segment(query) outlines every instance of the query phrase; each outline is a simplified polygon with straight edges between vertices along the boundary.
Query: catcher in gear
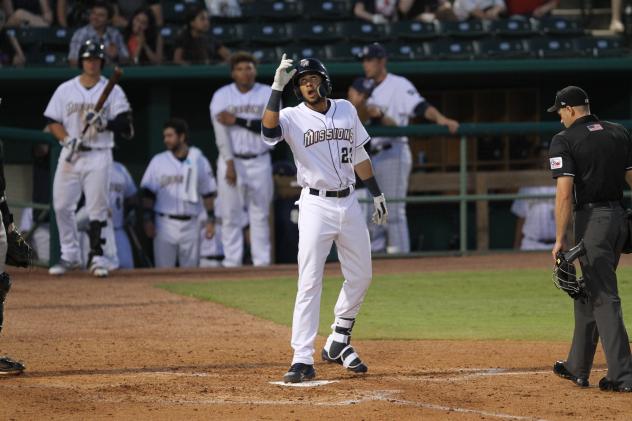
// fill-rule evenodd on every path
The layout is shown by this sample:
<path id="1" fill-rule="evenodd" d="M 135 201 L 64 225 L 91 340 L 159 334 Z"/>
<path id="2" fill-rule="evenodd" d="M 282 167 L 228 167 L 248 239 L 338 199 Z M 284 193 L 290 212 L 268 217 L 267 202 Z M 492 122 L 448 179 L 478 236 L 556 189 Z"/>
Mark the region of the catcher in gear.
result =
<path id="1" fill-rule="evenodd" d="M 10 212 L 5 196 L 6 183 L 4 175 L 3 160 L 3 151 L 2 144 L 0 141 L 0 220 L 2 223 L 0 227 L 0 332 L 2 331 L 4 307 L 4 303 L 7 295 L 11 287 L 11 281 L 9 275 L 4 271 L 5 263 L 5 258 L 7 264 L 26 267 L 30 264 L 31 254 L 31 248 L 24 240 L 13 224 L 13 216 Z M 0 375 L 11 374 L 20 374 L 26 369 L 24 365 L 6 356 L 0 356 Z"/>

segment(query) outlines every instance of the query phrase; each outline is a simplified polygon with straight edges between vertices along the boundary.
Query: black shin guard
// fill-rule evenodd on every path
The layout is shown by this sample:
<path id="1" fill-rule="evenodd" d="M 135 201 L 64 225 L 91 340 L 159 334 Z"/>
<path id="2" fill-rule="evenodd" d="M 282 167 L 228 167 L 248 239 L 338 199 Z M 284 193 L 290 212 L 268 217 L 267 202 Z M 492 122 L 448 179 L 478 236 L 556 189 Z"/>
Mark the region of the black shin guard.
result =
<path id="1" fill-rule="evenodd" d="M 90 221 L 89 225 L 89 229 L 88 236 L 89 234 L 90 251 L 88 259 L 88 265 L 90 265 L 94 256 L 103 256 L 103 249 L 102 247 L 105 243 L 105 239 L 101 239 L 101 234 L 102 228 L 107 225 L 107 221 Z"/>
<path id="2" fill-rule="evenodd" d="M 0 332 L 2 331 L 3 321 L 3 317 L 4 303 L 7 295 L 11 287 L 11 283 L 9 275 L 5 272 L 0 274 Z"/>

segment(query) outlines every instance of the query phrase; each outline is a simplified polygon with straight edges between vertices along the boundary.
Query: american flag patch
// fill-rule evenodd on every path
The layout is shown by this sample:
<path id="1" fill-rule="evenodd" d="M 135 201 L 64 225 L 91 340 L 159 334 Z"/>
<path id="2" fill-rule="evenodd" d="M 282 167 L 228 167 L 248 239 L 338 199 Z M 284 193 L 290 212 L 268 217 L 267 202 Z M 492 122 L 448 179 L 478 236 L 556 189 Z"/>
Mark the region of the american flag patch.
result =
<path id="1" fill-rule="evenodd" d="M 591 132 L 598 131 L 603 129 L 602 125 L 598 123 L 593 124 L 589 125 L 588 124 L 587 129 Z"/>

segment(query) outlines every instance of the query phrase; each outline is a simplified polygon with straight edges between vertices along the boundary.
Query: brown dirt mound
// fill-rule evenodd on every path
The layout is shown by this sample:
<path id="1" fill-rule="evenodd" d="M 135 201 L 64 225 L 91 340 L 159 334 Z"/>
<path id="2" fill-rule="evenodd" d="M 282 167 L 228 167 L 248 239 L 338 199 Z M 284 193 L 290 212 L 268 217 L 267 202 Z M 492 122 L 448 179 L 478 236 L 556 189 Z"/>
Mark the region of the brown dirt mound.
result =
<path id="1" fill-rule="evenodd" d="M 157 282 L 285 276 L 295 276 L 297 267 L 289 265 L 263 269 L 166 271 L 141 270 L 119 272 L 102 281 L 77 272 L 61 278 L 51 278 L 42 270 L 13 272 L 14 288 L 10 293 L 0 351 L 25 361 L 28 370 L 21 376 L 0 378 L 0 419 L 96 419 L 100 418 L 145 419 L 417 419 L 500 420 L 565 419 L 629 419 L 632 415 L 630 396 L 599 392 L 598 388 L 580 389 L 550 373 L 552 362 L 565 356 L 569 344 L 498 341 L 355 341 L 355 345 L 369 365 L 369 375 L 354 376 L 336 365 L 317 364 L 318 379 L 335 382 L 307 389 L 270 384 L 280 380 L 290 361 L 289 328 L 214 303 L 178 296 L 152 286 Z M 375 261 L 375 273 L 477 269 L 551 267 L 551 256 L 545 253 Z M 605 372 L 603 355 L 599 353 L 591 383 L 595 385 Z M 327 272 L 338 273 L 338 265 L 328 265 Z M 626 256 L 621 264 L 632 265 L 632 258 Z M 316 344 L 321 347 L 325 338 L 319 337 Z"/>

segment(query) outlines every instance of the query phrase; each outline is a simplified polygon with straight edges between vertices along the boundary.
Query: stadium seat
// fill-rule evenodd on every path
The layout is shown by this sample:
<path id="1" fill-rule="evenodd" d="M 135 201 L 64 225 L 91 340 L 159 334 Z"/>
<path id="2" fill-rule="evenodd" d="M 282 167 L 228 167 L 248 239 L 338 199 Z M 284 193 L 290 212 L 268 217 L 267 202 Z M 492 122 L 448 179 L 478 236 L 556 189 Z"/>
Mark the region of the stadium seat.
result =
<path id="1" fill-rule="evenodd" d="M 181 30 L 182 26 L 178 25 L 165 25 L 160 29 L 160 33 L 163 39 L 164 45 L 173 45 L 177 36 L 178 36 L 180 30 Z"/>
<path id="2" fill-rule="evenodd" d="M 333 20 L 337 21 L 349 19 L 353 17 L 351 5 L 345 0 L 327 0 L 323 1 L 315 0 L 306 0 L 304 4 L 304 14 L 311 20 Z"/>
<path id="3" fill-rule="evenodd" d="M 337 43 L 327 47 L 327 56 L 328 60 L 335 61 L 357 61 L 358 57 L 362 50 L 364 44 L 360 43 Z"/>
<path id="4" fill-rule="evenodd" d="M 28 54 L 27 59 L 27 65 L 31 66 L 68 66 L 67 52 L 44 52 L 40 53 L 36 53 Z"/>
<path id="5" fill-rule="evenodd" d="M 278 44 L 283 44 L 291 41 L 291 36 L 287 26 L 281 23 L 267 23 L 263 24 L 245 24 L 241 25 L 242 31 L 242 38 L 252 43 L 259 44 L 273 45 Z"/>
<path id="6" fill-rule="evenodd" d="M 498 36 L 509 37 L 526 37 L 534 35 L 536 33 L 533 28 L 530 20 L 513 18 L 514 19 L 507 19 L 492 21 L 489 28 L 490 32 Z"/>
<path id="7" fill-rule="evenodd" d="M 301 41 L 317 43 L 331 43 L 340 40 L 342 37 L 339 30 L 339 26 L 333 22 L 323 21 L 321 22 L 302 22 L 293 24 L 291 32 L 295 38 Z"/>
<path id="8" fill-rule="evenodd" d="M 241 34 L 242 26 L 233 24 L 212 24 L 210 31 L 215 38 L 228 46 L 235 45 L 241 42 L 242 40 Z"/>
<path id="9" fill-rule="evenodd" d="M 347 22 L 339 22 L 341 35 L 351 41 L 358 41 L 367 43 L 386 40 L 388 37 L 386 25 L 378 25 L 367 22 L 359 21 L 351 21 Z"/>
<path id="10" fill-rule="evenodd" d="M 245 19 L 254 19 L 259 18 L 264 21 L 275 20 L 289 22 L 301 16 L 302 12 L 302 3 L 298 2 L 291 2 L 276 0 L 259 0 L 241 4 L 242 14 Z"/>
<path id="11" fill-rule="evenodd" d="M 534 52 L 539 58 L 569 57 L 577 56 L 579 54 L 575 50 L 574 44 L 572 39 L 564 37 L 551 38 L 543 37 L 541 38 L 536 38 L 524 41 L 528 44 L 530 50 Z"/>
<path id="12" fill-rule="evenodd" d="M 517 39 L 507 39 L 489 38 L 477 41 L 475 45 L 477 53 L 477 58 L 503 59 L 504 58 L 524 58 L 529 57 L 533 54 L 528 49 L 523 40 Z"/>
<path id="13" fill-rule="evenodd" d="M 196 0 L 164 0 L 161 2 L 162 6 L 162 11 L 164 22 L 169 23 L 184 24 L 186 12 L 188 8 L 201 3 Z"/>
<path id="14" fill-rule="evenodd" d="M 320 60 L 325 60 L 327 57 L 327 48 L 322 45 L 297 45 L 291 44 L 284 47 L 280 47 L 279 50 L 280 52 L 279 57 L 284 53 L 286 53 L 288 58 L 296 60 L 303 58 L 307 58 L 311 57 L 316 58 Z"/>
<path id="15" fill-rule="evenodd" d="M 483 22 L 479 20 L 470 20 L 472 21 L 450 22 L 441 22 L 441 33 L 448 36 L 464 38 L 478 38 L 486 35 L 486 31 Z"/>
<path id="16" fill-rule="evenodd" d="M 472 59 L 475 52 L 473 42 L 468 40 L 458 40 L 442 39 L 427 43 L 427 49 L 431 58 L 442 60 L 468 60 Z"/>
<path id="17" fill-rule="evenodd" d="M 259 63 L 275 63 L 279 61 L 280 57 L 279 53 L 276 48 L 272 47 L 264 47 L 260 48 L 247 48 L 246 50 L 250 52 L 255 58 Z"/>
<path id="18" fill-rule="evenodd" d="M 552 17 L 548 18 L 544 18 L 539 21 L 538 26 L 540 32 L 545 35 L 562 36 L 577 36 L 585 34 L 583 29 L 582 29 L 577 21 L 570 20 L 560 17 Z"/>
<path id="19" fill-rule="evenodd" d="M 405 40 L 424 40 L 434 38 L 438 35 L 436 24 L 417 21 L 402 21 L 391 24 L 390 29 L 390 35 L 394 38 Z"/>
<path id="20" fill-rule="evenodd" d="M 409 42 L 400 41 L 402 42 L 393 42 L 385 43 L 384 46 L 387 52 L 389 60 L 396 61 L 419 60 L 426 58 L 425 48 L 423 43 Z"/>
<path id="21" fill-rule="evenodd" d="M 620 56 L 626 54 L 626 50 L 621 39 L 612 37 L 582 37 L 574 40 L 576 50 L 585 56 L 592 57 L 609 57 Z"/>

